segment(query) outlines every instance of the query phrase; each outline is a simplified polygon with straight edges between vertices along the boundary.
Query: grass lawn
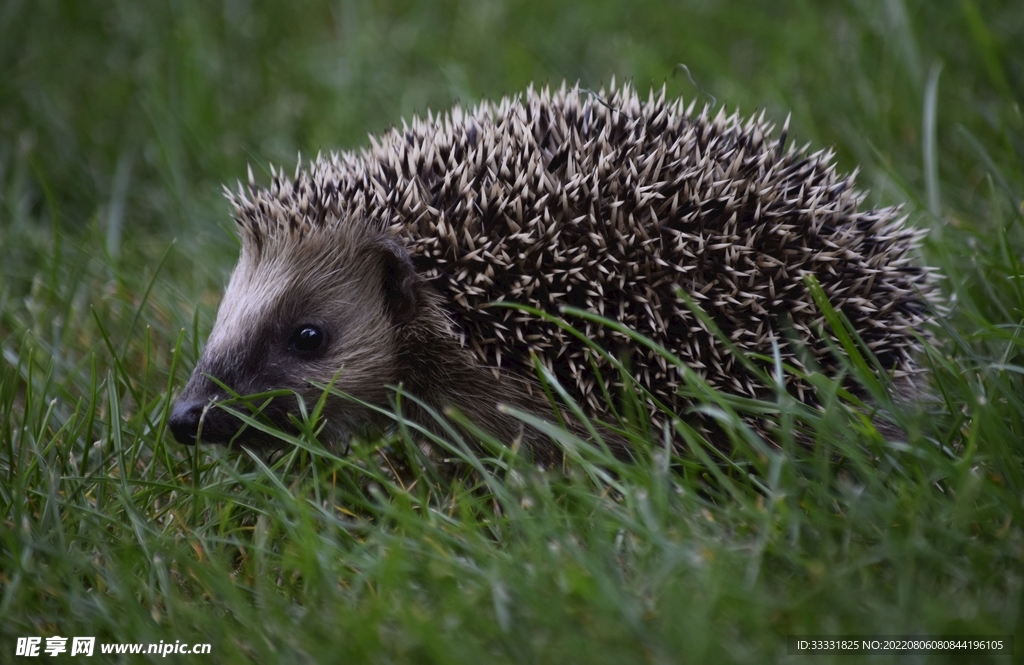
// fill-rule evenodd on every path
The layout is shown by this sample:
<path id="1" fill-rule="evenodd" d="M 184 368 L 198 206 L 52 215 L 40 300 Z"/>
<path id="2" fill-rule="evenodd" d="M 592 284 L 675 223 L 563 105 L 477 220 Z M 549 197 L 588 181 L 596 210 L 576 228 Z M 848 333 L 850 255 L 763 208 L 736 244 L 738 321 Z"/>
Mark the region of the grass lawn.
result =
<path id="1" fill-rule="evenodd" d="M 103 655 L 99 643 L 209 643 L 210 655 L 171 655 L 177 662 L 384 662 L 491 663 L 863 662 L 860 655 L 787 656 L 787 635 L 1014 635 L 1017 660 L 1024 652 L 1024 7 L 1018 0 L 941 2 L 918 0 L 612 2 L 337 0 L 261 1 L 6 0 L 0 14 L 0 662 L 34 662 L 15 655 L 19 637 L 93 637 L 98 661 L 164 660 L 159 656 Z M 294 167 L 296 154 L 357 147 L 402 118 L 565 79 L 596 90 L 613 76 L 677 95 L 790 122 L 790 141 L 835 148 L 842 170 L 857 169 L 870 206 L 904 203 L 910 224 L 929 231 L 921 260 L 940 269 L 942 291 L 954 303 L 926 357 L 934 400 L 895 409 L 908 440 L 888 441 L 872 426 L 869 407 L 833 397 L 822 413 L 802 413 L 783 397 L 772 405 L 782 446 L 770 445 L 745 430 L 735 411 L 719 412 L 735 443 L 728 456 L 696 443 L 670 456 L 658 431 L 628 464 L 561 433 L 571 459 L 564 469 L 541 471 L 497 445 L 474 455 L 454 438 L 445 445 L 465 462 L 445 471 L 421 459 L 405 426 L 383 441 L 357 441 L 346 457 L 330 455 L 306 432 L 274 460 L 177 445 L 167 431 L 168 408 L 197 360 L 238 247 L 220 185 L 243 176 L 248 162 L 266 183 L 270 163 Z M 932 655 L 920 662 L 1011 662 L 1011 655 Z M 381 461 L 407 464 L 413 473 L 402 482 L 379 470 Z M 809 429 L 811 446 L 789 444 L 797 427 Z M 822 396 L 836 394 L 834 378 L 819 376 Z M 849 370 L 870 384 L 855 353 Z M 870 663 L 907 662 L 889 654 Z"/>

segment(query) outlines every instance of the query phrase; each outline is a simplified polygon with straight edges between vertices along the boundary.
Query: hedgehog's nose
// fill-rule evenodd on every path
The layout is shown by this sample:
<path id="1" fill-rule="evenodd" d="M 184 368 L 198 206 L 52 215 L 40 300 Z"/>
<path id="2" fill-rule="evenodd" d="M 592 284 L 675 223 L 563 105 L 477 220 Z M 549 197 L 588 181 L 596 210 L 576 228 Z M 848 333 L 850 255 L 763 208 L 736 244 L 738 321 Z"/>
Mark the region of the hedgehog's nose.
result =
<path id="1" fill-rule="evenodd" d="M 195 445 L 200 421 L 206 402 L 201 401 L 193 402 L 177 401 L 173 408 L 169 420 L 169 426 L 176 440 L 180 443 L 188 445 Z"/>

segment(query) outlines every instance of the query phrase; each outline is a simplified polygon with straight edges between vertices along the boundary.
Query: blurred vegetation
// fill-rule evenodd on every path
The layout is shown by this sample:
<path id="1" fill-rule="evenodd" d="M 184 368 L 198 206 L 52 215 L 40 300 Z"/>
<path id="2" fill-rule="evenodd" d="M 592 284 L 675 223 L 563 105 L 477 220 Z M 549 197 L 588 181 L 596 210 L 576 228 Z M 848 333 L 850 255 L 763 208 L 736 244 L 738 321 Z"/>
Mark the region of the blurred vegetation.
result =
<path id="1" fill-rule="evenodd" d="M 0 661 L 10 657 L 16 635 L 93 635 L 119 641 L 209 641 L 218 662 L 296 662 L 344 658 L 404 662 L 641 662 L 782 661 L 787 633 L 1012 633 L 1024 649 L 1024 470 L 1021 443 L 1024 432 L 1024 6 L 1017 0 L 930 2 L 925 0 L 553 2 L 498 0 L 388 1 L 2 0 L 0 10 L 0 612 Z M 167 404 L 194 364 L 237 250 L 220 185 L 273 164 L 294 167 L 296 155 L 355 148 L 405 117 L 567 80 L 595 90 L 613 78 L 749 113 L 762 109 L 780 125 L 791 112 L 790 140 L 835 148 L 842 170 L 859 168 L 871 205 L 905 204 L 911 223 L 929 230 L 924 259 L 940 268 L 955 307 L 930 358 L 937 404 L 900 415 L 911 440 L 887 443 L 858 409 L 837 403 L 814 425 L 816 448 L 804 452 L 739 446 L 734 459 L 695 455 L 672 467 L 654 449 L 630 466 L 585 451 L 566 473 L 541 473 L 502 453 L 470 462 L 488 473 L 437 473 L 426 466 L 410 488 L 376 471 L 380 451 L 417 460 L 402 437 L 357 448 L 350 459 L 334 459 L 305 437 L 271 469 L 215 449 L 186 450 L 166 437 Z"/>
<path id="2" fill-rule="evenodd" d="M 0 13 L 0 133 L 6 166 L 32 171 L 6 179 L 29 201 L 19 201 L 21 214 L 40 213 L 48 190 L 70 225 L 82 225 L 116 194 L 119 169 L 128 171 L 127 199 L 133 227 L 180 229 L 217 194 L 219 183 L 243 172 L 246 161 L 293 163 L 296 153 L 352 147 L 411 114 L 520 91 L 528 85 L 577 81 L 595 90 L 614 76 L 633 80 L 640 89 L 664 84 L 683 97 L 701 96 L 749 112 L 763 108 L 780 121 L 792 110 L 794 134 L 818 145 L 836 145 L 843 167 L 896 173 L 911 191 L 922 192 L 922 102 L 930 71 L 940 65 L 937 136 L 941 174 L 951 176 L 976 163 L 965 179 L 946 177 L 942 193 L 951 202 L 963 206 L 986 177 L 984 164 L 965 132 L 984 145 L 1000 143 L 1006 126 L 1020 126 L 1018 103 L 1024 83 L 1019 2 L 951 3 L 856 0 L 835 3 L 685 2 L 615 2 L 563 3 L 449 0 L 436 3 L 298 0 L 286 3 L 236 0 L 171 2 L 8 0 Z M 1020 179 L 1019 164 L 1004 164 L 1008 177 Z"/>

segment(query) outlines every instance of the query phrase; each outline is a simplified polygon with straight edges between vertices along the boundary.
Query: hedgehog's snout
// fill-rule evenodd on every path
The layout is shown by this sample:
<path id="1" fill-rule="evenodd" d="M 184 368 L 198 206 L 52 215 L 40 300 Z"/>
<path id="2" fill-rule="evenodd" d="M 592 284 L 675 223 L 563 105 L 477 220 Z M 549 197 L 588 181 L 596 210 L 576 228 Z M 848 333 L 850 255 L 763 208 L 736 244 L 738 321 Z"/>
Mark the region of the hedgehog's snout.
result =
<path id="1" fill-rule="evenodd" d="M 180 443 L 188 445 L 195 445 L 199 428 L 206 402 L 196 401 L 187 401 L 179 400 L 175 404 L 168 420 L 168 424 L 175 439 Z"/>
<path id="2" fill-rule="evenodd" d="M 198 441 L 214 444 L 230 444 L 245 428 L 244 422 L 226 410 L 218 407 L 217 400 L 197 400 L 179 399 L 173 408 L 168 421 L 169 427 L 175 439 L 180 443 L 187 445 L 195 445 Z M 267 412 L 277 413 L 278 409 L 269 406 Z"/>

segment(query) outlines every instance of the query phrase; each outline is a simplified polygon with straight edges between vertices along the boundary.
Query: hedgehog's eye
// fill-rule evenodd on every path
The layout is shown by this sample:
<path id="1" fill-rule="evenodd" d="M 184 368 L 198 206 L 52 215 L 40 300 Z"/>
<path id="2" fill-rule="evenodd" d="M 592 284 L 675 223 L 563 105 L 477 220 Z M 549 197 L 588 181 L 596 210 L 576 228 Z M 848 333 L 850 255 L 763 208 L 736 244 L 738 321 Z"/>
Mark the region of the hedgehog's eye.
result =
<path id="1" fill-rule="evenodd" d="M 289 340 L 289 350 L 301 354 L 310 354 L 322 348 L 326 340 L 326 336 L 320 328 L 314 325 L 308 324 L 304 324 L 297 327 L 292 334 Z"/>

